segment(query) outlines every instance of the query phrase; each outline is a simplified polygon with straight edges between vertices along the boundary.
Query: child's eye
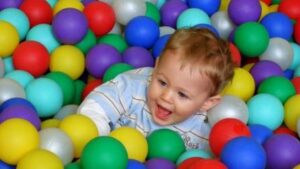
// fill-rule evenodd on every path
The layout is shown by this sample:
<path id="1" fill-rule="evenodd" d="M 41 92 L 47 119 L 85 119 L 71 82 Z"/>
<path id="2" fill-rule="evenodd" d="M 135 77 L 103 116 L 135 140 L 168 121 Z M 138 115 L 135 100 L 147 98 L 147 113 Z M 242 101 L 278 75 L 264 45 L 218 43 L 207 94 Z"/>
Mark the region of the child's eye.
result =
<path id="1" fill-rule="evenodd" d="M 166 82 L 160 79 L 158 79 L 159 84 L 162 86 L 166 86 L 167 85 Z"/>
<path id="2" fill-rule="evenodd" d="M 184 98 L 188 98 L 188 96 L 182 92 L 178 92 L 179 97 Z"/>

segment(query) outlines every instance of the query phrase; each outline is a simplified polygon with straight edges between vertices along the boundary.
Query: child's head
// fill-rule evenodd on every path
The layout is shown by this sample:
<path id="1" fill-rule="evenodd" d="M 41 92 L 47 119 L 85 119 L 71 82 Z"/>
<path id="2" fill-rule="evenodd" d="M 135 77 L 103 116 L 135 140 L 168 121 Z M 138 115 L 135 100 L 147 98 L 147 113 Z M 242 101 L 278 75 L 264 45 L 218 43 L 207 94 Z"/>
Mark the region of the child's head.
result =
<path id="1" fill-rule="evenodd" d="M 229 48 L 229 43 L 217 37 L 210 31 L 206 29 L 194 28 L 177 30 L 170 38 L 156 64 L 148 91 L 148 105 L 152 114 L 153 119 L 159 124 L 166 125 L 177 123 L 183 121 L 198 111 L 206 111 L 218 103 L 220 98 L 219 94 L 225 86 L 233 77 L 233 64 Z"/>

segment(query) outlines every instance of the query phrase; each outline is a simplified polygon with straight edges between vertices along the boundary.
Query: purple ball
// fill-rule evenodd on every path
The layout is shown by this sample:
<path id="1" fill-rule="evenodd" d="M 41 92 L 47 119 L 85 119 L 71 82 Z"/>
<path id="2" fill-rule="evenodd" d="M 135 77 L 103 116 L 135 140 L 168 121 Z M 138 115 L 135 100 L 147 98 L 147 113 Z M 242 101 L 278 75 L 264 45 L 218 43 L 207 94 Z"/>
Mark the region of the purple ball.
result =
<path id="1" fill-rule="evenodd" d="M 300 144 L 299 140 L 295 137 L 287 134 L 276 134 L 272 136 L 265 142 L 264 147 L 265 150 L 267 155 L 267 168 L 270 169 L 283 169 L 292 168 L 296 166 L 296 165 L 300 163 Z"/>
<path id="2" fill-rule="evenodd" d="M 165 2 L 161 8 L 160 7 L 160 11 L 161 21 L 162 25 L 169 26 L 175 28 L 176 28 L 177 19 L 180 14 L 185 10 L 188 8 L 187 4 L 181 0 L 170 0 L 166 2 Z"/>
<path id="3" fill-rule="evenodd" d="M 76 9 L 72 8 L 68 8 L 62 10 L 55 15 L 52 24 L 52 28 L 54 36 L 62 43 L 67 44 L 75 44 L 81 41 L 84 37 L 88 31 L 88 22 L 84 14 L 80 11 Z"/>
<path id="4" fill-rule="evenodd" d="M 8 8 L 19 8 L 19 7 L 23 1 L 24 0 L 1 0 L 0 3 L 0 10 L 2 10 Z"/>
<path id="5" fill-rule="evenodd" d="M 39 130 L 41 126 L 41 121 L 39 117 L 37 112 L 32 108 L 28 106 L 24 105 L 13 105 L 15 106 L 11 106 L 3 110 L 0 114 L 0 123 L 4 122 L 6 120 L 13 118 L 21 118 L 30 122 L 34 125 L 37 130 Z"/>
<path id="6" fill-rule="evenodd" d="M 231 20 L 237 25 L 239 25 L 246 22 L 252 22 L 250 21 L 257 22 L 261 15 L 261 8 L 260 4 L 258 0 L 231 0 L 228 6 L 228 14 Z"/>
<path id="7" fill-rule="evenodd" d="M 147 168 L 148 169 L 160 169 L 158 168 L 165 169 L 176 169 L 176 165 L 172 162 L 168 160 L 161 158 L 154 158 L 149 160 L 145 163 L 145 164 Z"/>
<path id="8" fill-rule="evenodd" d="M 98 44 L 91 48 L 87 54 L 86 59 L 86 68 L 87 70 L 93 77 L 98 78 L 102 78 L 106 70 L 113 64 L 122 62 L 122 57 L 120 53 L 119 53 L 117 49 L 110 45 L 104 44 Z"/>
<path id="9" fill-rule="evenodd" d="M 252 68 L 250 69 L 250 73 L 253 77 L 256 85 L 257 86 L 265 79 L 272 76 L 284 76 L 283 70 L 281 68 L 277 63 L 267 60 L 262 60 L 254 64 Z"/>
<path id="10" fill-rule="evenodd" d="M 130 47 L 125 50 L 123 54 L 123 61 L 126 63 L 131 65 L 136 68 L 145 67 L 153 67 L 154 65 L 154 59 L 150 52 L 146 49 L 142 47 L 138 47 L 137 46 L 133 47 Z"/>

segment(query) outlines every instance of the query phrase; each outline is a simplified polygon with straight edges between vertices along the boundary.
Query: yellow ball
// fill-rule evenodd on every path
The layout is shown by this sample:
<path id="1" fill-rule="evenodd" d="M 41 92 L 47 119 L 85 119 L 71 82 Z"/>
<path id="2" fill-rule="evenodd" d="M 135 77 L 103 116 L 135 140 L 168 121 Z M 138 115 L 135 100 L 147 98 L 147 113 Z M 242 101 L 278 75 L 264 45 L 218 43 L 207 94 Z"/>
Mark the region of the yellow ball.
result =
<path id="1" fill-rule="evenodd" d="M 121 127 L 111 132 L 111 136 L 118 140 L 123 144 L 127 151 L 129 160 L 130 159 L 133 159 L 142 162 L 144 162 L 146 157 L 148 153 L 148 146 L 147 141 L 145 137 L 141 132 L 134 128 L 126 127 Z"/>
<path id="2" fill-rule="evenodd" d="M 16 165 L 21 158 L 27 153 L 33 150 L 38 148 L 40 143 L 38 131 L 36 129 L 29 121 L 23 119 L 17 118 L 12 118 L 1 123 L 0 128 L 0 159 L 6 163 L 12 165 Z"/>
<path id="3" fill-rule="evenodd" d="M 0 57 L 4 57 L 12 55 L 13 52 L 18 45 L 20 39 L 17 30 L 14 26 L 9 23 L 5 21 L 0 20 Z"/>
<path id="4" fill-rule="evenodd" d="M 32 151 L 27 154 L 21 159 L 17 165 L 16 169 L 64 169 L 64 166 L 62 161 L 53 153 L 47 150 L 38 149 L 33 151 Z"/>
<path id="5" fill-rule="evenodd" d="M 270 6 L 269 5 L 269 10 L 270 14 L 272 12 L 277 12 L 278 10 L 279 5 L 278 4 L 274 4 Z"/>
<path id="6" fill-rule="evenodd" d="M 92 139 L 98 136 L 98 131 L 96 126 L 93 121 L 86 116 L 79 114 L 74 114 L 67 116 L 60 121 L 59 127 L 60 129 L 67 133 L 67 134 L 71 139 L 74 145 L 75 150 L 74 151 L 74 157 L 80 157 L 82 151 L 86 144 Z"/>
<path id="7" fill-rule="evenodd" d="M 57 2 L 54 7 L 53 12 L 54 15 L 58 13 L 60 11 L 66 8 L 74 8 L 80 11 L 83 11 L 84 7 L 84 5 L 80 2 L 82 1 L 76 0 L 61 0 L 57 1 Z"/>
<path id="8" fill-rule="evenodd" d="M 298 94 L 291 97 L 285 102 L 284 107 L 285 110 L 284 121 L 286 125 L 290 130 L 297 131 L 297 121 L 300 116 L 300 110 L 299 106 L 300 100 L 300 94 Z"/>
<path id="9" fill-rule="evenodd" d="M 265 2 L 261 1 L 260 0 L 261 12 L 260 20 L 266 15 L 269 13 L 269 7 Z"/>
<path id="10" fill-rule="evenodd" d="M 242 68 L 248 71 L 249 73 L 252 67 L 253 67 L 255 63 L 247 63 L 249 64 L 245 64 Z"/>
<path id="11" fill-rule="evenodd" d="M 74 46 L 70 45 L 63 45 L 58 47 L 52 52 L 51 57 L 50 65 L 50 69 L 52 72 L 57 71 L 62 72 L 68 75 L 74 80 L 80 77 L 84 71 L 85 67 L 85 59 L 84 55 L 81 51 L 81 50 Z"/>
<path id="12" fill-rule="evenodd" d="M 221 0 L 220 9 L 220 11 L 227 11 L 229 3 L 230 3 L 230 0 Z"/>
<path id="13" fill-rule="evenodd" d="M 233 95 L 238 97 L 245 101 L 246 101 L 254 95 L 255 89 L 255 82 L 251 74 L 246 70 L 245 69 L 236 67 L 234 70 L 234 76 L 231 83 L 228 84 L 225 88 L 222 93 L 224 95 Z"/>
<path id="14" fill-rule="evenodd" d="M 292 169 L 300 169 L 300 164 L 299 164 Z"/>
<path id="15" fill-rule="evenodd" d="M 59 126 L 60 120 L 56 119 L 48 119 L 44 121 L 41 123 L 41 129 L 50 128 L 57 128 Z"/>

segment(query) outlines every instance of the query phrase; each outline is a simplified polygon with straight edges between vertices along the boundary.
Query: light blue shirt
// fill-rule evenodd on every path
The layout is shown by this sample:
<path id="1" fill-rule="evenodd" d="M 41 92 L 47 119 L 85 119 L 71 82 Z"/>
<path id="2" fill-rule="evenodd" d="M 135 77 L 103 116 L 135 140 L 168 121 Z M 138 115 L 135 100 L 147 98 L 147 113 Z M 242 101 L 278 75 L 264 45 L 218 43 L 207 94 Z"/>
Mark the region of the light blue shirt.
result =
<path id="1" fill-rule="evenodd" d="M 157 125 L 152 119 L 147 103 L 147 89 L 150 81 L 153 68 L 147 67 L 149 68 L 141 68 L 122 73 L 112 80 L 101 85 L 94 89 L 85 99 L 79 107 L 78 112 L 91 118 L 95 123 L 101 136 L 102 135 L 107 135 L 111 131 L 120 126 L 127 126 L 135 128 L 147 136 L 153 131 L 162 128 L 167 128 L 175 131 L 179 133 L 184 141 L 187 149 L 198 148 L 207 150 L 209 149 L 208 142 L 208 137 L 210 129 L 209 125 L 205 119 L 207 119 L 206 112 L 199 112 L 182 122 L 174 125 L 164 126 Z"/>

